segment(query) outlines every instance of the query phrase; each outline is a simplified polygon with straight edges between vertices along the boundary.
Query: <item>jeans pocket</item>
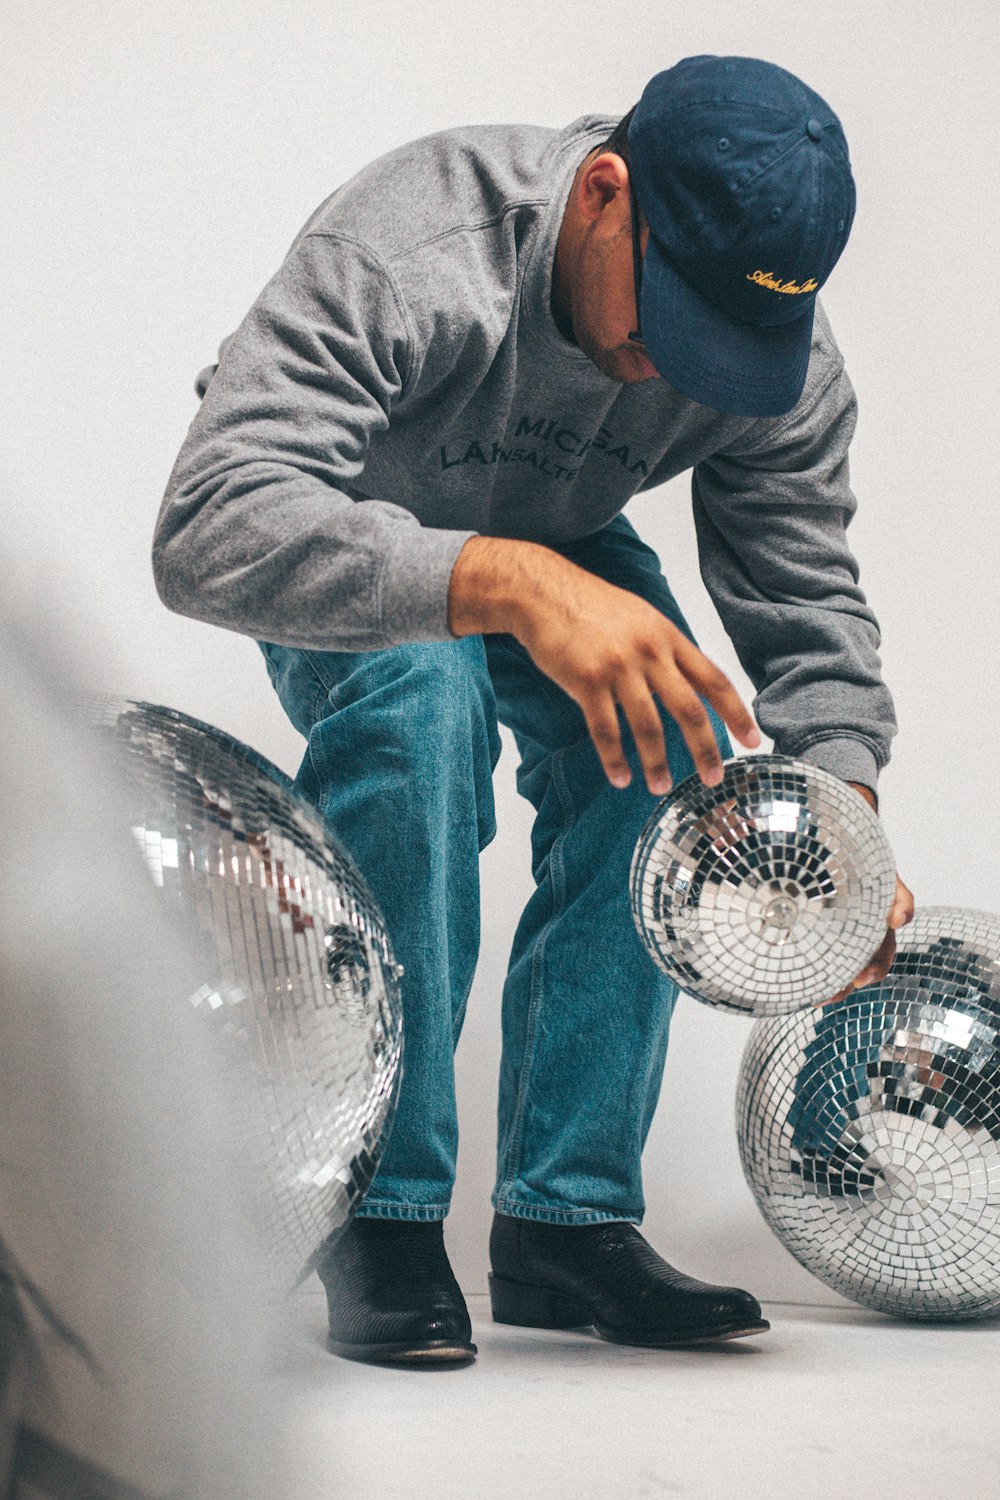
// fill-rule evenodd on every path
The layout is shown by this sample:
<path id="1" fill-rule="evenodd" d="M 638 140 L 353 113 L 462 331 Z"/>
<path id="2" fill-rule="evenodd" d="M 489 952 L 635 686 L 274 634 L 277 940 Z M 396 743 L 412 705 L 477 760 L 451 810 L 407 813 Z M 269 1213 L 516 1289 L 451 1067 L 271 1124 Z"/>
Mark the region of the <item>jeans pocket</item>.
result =
<path id="1" fill-rule="evenodd" d="M 324 714 L 327 689 L 311 658 L 312 654 L 302 649 L 277 645 L 269 642 L 258 641 L 270 680 L 289 719 L 303 737 L 308 739 L 314 725 Z"/>

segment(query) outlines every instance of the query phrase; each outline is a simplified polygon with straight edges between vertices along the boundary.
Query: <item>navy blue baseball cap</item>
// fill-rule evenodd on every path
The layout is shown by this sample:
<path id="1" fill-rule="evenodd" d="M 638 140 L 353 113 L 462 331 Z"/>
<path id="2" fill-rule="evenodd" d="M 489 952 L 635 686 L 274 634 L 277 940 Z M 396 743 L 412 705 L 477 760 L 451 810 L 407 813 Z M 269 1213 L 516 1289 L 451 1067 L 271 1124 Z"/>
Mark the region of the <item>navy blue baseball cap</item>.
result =
<path id="1" fill-rule="evenodd" d="M 839 121 L 824 100 L 788 71 L 760 59 L 696 55 L 651 78 L 633 114 L 627 135 L 630 172 L 650 233 L 642 269 L 640 324 L 649 358 L 666 381 L 691 398 L 726 413 L 762 417 L 783 414 L 796 404 L 805 386 L 816 298 L 846 244 L 855 211 L 855 193 L 846 140 Z"/>

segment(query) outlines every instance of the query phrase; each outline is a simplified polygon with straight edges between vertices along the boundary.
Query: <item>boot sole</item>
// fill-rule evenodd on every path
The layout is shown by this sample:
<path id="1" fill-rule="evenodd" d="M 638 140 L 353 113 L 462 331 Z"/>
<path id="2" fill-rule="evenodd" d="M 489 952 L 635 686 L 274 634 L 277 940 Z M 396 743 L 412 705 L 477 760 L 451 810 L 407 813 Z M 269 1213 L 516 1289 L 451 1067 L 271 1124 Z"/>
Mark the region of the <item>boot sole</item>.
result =
<path id="1" fill-rule="evenodd" d="M 592 1327 L 599 1336 L 606 1341 L 638 1347 L 671 1348 L 730 1340 L 768 1331 L 771 1325 L 764 1319 L 735 1322 L 725 1325 L 705 1325 L 685 1328 L 651 1336 L 627 1333 L 597 1323 L 591 1310 L 583 1302 L 547 1288 L 527 1285 L 491 1274 L 489 1284 L 493 1321 L 506 1325 L 565 1331 L 582 1330 Z"/>
<path id="2" fill-rule="evenodd" d="M 771 1323 L 762 1319 L 751 1323 L 734 1324 L 729 1326 L 684 1330 L 671 1335 L 645 1338 L 638 1335 L 632 1336 L 593 1324 L 595 1331 L 605 1341 L 636 1347 L 661 1348 L 669 1349 L 702 1345 L 741 1338 L 768 1331 Z"/>
<path id="3" fill-rule="evenodd" d="M 468 1363 L 476 1357 L 478 1350 L 475 1344 L 452 1340 L 429 1340 L 420 1342 L 380 1343 L 365 1345 L 345 1343 L 327 1336 L 327 1347 L 338 1356 L 361 1362 L 410 1365 L 419 1364 L 434 1365 Z"/>

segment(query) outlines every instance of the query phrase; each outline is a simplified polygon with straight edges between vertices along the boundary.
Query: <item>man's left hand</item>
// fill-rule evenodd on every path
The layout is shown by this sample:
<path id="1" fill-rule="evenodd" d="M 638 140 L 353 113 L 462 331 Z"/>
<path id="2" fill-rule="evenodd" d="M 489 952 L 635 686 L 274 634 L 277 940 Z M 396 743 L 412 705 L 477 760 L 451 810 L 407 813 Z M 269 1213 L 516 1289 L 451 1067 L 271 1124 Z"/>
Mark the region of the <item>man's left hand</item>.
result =
<path id="1" fill-rule="evenodd" d="M 912 893 L 897 875 L 894 901 L 887 919 L 887 932 L 876 952 L 853 981 L 823 1004 L 831 1004 L 866 986 L 879 983 L 885 978 L 894 960 L 896 952 L 896 931 L 911 921 L 914 914 L 914 899 Z M 863 784 L 849 783 L 866 801 L 877 812 L 876 798 L 871 790 Z"/>

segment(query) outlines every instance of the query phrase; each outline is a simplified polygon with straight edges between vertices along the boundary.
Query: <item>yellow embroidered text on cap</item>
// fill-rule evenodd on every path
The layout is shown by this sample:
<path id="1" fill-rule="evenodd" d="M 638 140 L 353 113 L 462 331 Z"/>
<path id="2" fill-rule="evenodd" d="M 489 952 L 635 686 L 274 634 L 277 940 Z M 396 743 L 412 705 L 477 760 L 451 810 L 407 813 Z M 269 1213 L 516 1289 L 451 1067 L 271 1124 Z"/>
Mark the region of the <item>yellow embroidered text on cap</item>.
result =
<path id="1" fill-rule="evenodd" d="M 800 285 L 793 280 L 782 282 L 771 271 L 765 272 L 759 269 L 747 275 L 747 279 L 767 288 L 780 293 L 795 295 L 807 293 L 817 289 L 818 283 L 810 278 Z"/>

